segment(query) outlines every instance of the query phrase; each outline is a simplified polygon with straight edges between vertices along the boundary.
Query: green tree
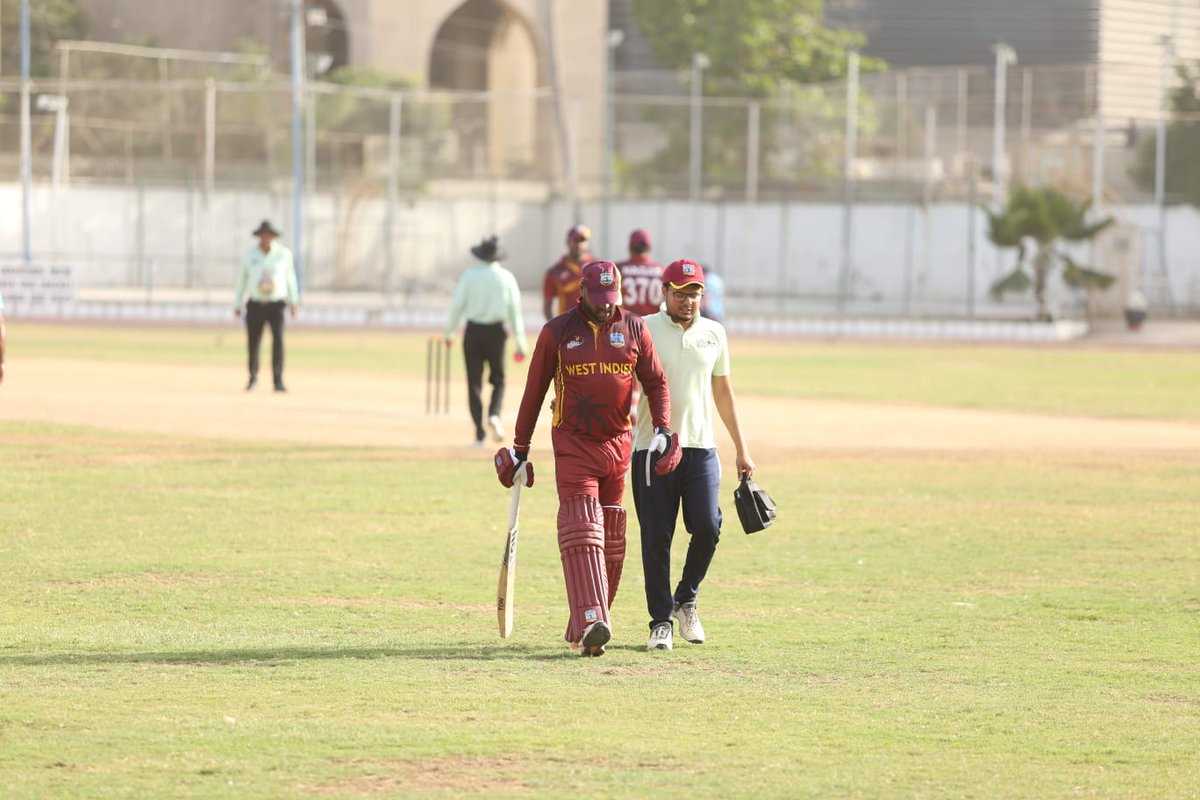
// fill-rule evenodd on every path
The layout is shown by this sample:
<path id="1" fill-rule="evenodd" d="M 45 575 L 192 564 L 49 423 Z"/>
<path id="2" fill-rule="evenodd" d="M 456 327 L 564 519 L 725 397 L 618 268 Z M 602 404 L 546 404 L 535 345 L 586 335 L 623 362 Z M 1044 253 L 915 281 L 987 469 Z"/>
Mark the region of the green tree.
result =
<path id="1" fill-rule="evenodd" d="M 786 83 L 807 84 L 845 76 L 847 49 L 862 47 L 865 40 L 858 33 L 821 26 L 824 0 L 635 0 L 633 7 L 635 24 L 649 39 L 659 65 L 669 69 L 688 69 L 694 52 L 703 52 L 711 63 L 705 74 L 706 92 L 763 97 L 773 95 Z M 876 59 L 862 59 L 861 66 L 864 71 L 880 71 L 884 65 Z"/>
<path id="2" fill-rule="evenodd" d="M 634 22 L 649 40 L 659 66 L 684 72 L 690 68 L 694 52 L 705 53 L 710 65 L 704 72 L 704 95 L 762 99 L 760 177 L 763 191 L 824 187 L 840 170 L 841 133 L 845 110 L 843 87 L 819 84 L 845 77 L 848 50 L 865 44 L 861 34 L 821 26 L 824 0 L 633 0 Z M 688 116 L 677 108 L 645 107 L 641 119 L 664 130 L 669 144 L 644 163 L 619 165 L 623 187 L 647 192 L 681 190 L 690 148 Z M 709 106 L 704 113 L 704 184 L 708 190 L 718 186 L 734 192 L 743 184 L 746 171 L 747 114 L 741 106 Z M 861 58 L 860 67 L 865 72 L 883 71 L 887 66 L 877 59 Z M 868 99 L 861 99 L 860 125 L 869 126 L 874 117 Z"/>
<path id="3" fill-rule="evenodd" d="M 1091 224 L 1087 220 L 1091 205 L 1089 201 L 1078 203 L 1066 194 L 1050 187 L 1032 188 L 1018 185 L 1014 187 L 1003 210 L 998 214 L 985 209 L 989 219 L 989 239 L 1000 248 L 1016 248 L 1018 256 L 1017 264 L 1013 271 L 996 281 L 989 292 L 997 299 L 1009 292 L 1021 292 L 1033 287 L 1037 305 L 1036 315 L 1038 319 L 1049 319 L 1045 296 L 1048 278 L 1057 266 L 1062 265 L 1064 282 L 1073 289 L 1086 291 L 1108 288 L 1116 277 L 1079 264 L 1058 248 L 1060 240 L 1075 242 L 1091 240 L 1115 221 L 1110 216 Z M 1026 260 L 1029 255 L 1028 240 L 1033 242 L 1033 258 Z"/>
<path id="4" fill-rule="evenodd" d="M 59 40 L 76 40 L 85 38 L 88 30 L 88 19 L 75 0 L 30 0 L 30 62 L 31 72 L 34 77 L 43 77 L 51 74 L 55 69 L 54 46 Z M 0 48 L 0 68 L 5 76 L 12 78 L 20 73 L 20 0 L 0 0 L 0 21 L 2 41 Z"/>
<path id="5" fill-rule="evenodd" d="M 388 128 L 389 104 L 386 100 L 364 98 L 348 93 L 323 97 L 320 107 L 322 117 L 330 128 L 341 130 L 369 130 L 386 132 Z M 416 79 L 392 75 L 372 67 L 343 66 L 334 70 L 325 78 L 326 82 L 348 87 L 400 91 L 413 88 L 417 85 Z"/>
<path id="6" fill-rule="evenodd" d="M 1172 114 L 1179 117 L 1168 124 L 1166 132 L 1165 153 L 1165 193 L 1169 199 L 1185 202 L 1200 208 L 1200 59 L 1192 65 L 1180 64 L 1175 70 L 1181 83 L 1169 92 L 1169 104 Z M 1140 188 L 1147 191 L 1153 191 L 1155 184 L 1156 139 L 1149 136 L 1140 146 L 1135 163 L 1131 170 L 1132 175 Z"/>

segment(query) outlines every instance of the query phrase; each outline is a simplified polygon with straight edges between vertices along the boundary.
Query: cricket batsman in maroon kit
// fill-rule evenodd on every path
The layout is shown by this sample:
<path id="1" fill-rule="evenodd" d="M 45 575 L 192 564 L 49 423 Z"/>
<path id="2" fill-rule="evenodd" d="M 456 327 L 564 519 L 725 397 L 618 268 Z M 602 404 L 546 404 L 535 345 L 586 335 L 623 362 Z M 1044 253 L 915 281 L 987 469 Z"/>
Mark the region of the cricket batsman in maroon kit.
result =
<path id="1" fill-rule="evenodd" d="M 635 377 L 644 386 L 658 447 L 663 454 L 654 467 L 663 475 L 679 464 L 678 437 L 669 431 L 670 401 L 662 368 L 642 318 L 621 310 L 621 275 L 611 261 L 592 261 L 583 267 L 578 305 L 544 324 L 535 346 L 515 427 L 513 448 L 500 448 L 494 459 L 500 483 L 510 488 L 523 464 L 526 486 L 533 486 L 533 471 L 528 455 L 534 429 L 551 382 L 555 388 L 551 434 L 559 499 L 558 538 L 570 613 L 565 639 L 585 656 L 602 656 L 612 631 L 609 613 L 619 584 L 625 553 L 626 513 L 621 506 L 631 455 L 631 399 Z"/>

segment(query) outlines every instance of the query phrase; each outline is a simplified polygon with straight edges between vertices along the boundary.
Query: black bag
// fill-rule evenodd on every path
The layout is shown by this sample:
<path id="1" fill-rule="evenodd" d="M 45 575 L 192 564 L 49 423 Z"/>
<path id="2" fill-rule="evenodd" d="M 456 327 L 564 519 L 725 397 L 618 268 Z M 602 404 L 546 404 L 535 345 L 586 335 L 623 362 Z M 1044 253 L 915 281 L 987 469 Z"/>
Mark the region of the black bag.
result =
<path id="1" fill-rule="evenodd" d="M 743 474 L 740 484 L 734 491 L 734 500 L 740 522 L 746 534 L 762 531 L 775 521 L 777 514 L 775 504 L 766 491 L 753 480 Z"/>

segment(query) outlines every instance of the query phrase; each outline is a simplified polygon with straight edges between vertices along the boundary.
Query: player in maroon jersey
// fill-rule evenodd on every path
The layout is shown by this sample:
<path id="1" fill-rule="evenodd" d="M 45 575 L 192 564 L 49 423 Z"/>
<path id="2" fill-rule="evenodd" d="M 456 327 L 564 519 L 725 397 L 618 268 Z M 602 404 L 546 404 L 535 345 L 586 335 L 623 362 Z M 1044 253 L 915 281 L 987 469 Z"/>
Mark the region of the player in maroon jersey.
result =
<path id="1" fill-rule="evenodd" d="M 657 263 L 648 255 L 652 247 L 650 234 L 644 229 L 636 229 L 631 233 L 629 241 L 629 258 L 616 265 L 621 274 L 623 310 L 643 316 L 656 313 L 660 310 L 662 285 L 663 266 Z"/>
<path id="2" fill-rule="evenodd" d="M 567 231 L 566 240 L 568 250 L 558 261 L 546 270 L 543 281 L 543 305 L 544 315 L 547 321 L 560 314 L 568 312 L 575 306 L 580 294 L 580 279 L 583 266 L 592 259 L 587 251 L 591 233 L 586 225 L 575 225 Z"/>
<path id="3" fill-rule="evenodd" d="M 630 258 L 616 265 L 621 274 L 623 305 L 624 310 L 644 317 L 659 311 L 661 303 L 663 266 L 655 262 L 648 254 L 652 246 L 649 233 L 643 229 L 636 229 L 630 234 L 629 245 Z M 635 382 L 630 424 L 636 426 L 640 391 Z"/>
<path id="4" fill-rule="evenodd" d="M 631 456 L 630 409 L 635 376 L 646 392 L 651 418 L 664 451 L 655 468 L 661 475 L 672 471 L 679 462 L 678 437 L 669 431 L 670 402 L 662 369 L 643 319 L 620 308 L 621 277 L 612 261 L 592 261 L 581 272 L 581 296 L 575 308 L 545 323 L 535 346 L 516 423 L 512 449 L 500 448 L 494 459 L 500 483 L 510 488 L 523 463 L 526 486 L 532 486 L 533 474 L 528 451 L 546 392 L 553 382 L 555 389 L 551 436 L 559 501 L 558 538 L 570 612 L 565 639 L 585 655 L 601 656 L 611 636 L 610 608 L 615 598 L 624 560 L 626 519 L 621 503 Z"/>

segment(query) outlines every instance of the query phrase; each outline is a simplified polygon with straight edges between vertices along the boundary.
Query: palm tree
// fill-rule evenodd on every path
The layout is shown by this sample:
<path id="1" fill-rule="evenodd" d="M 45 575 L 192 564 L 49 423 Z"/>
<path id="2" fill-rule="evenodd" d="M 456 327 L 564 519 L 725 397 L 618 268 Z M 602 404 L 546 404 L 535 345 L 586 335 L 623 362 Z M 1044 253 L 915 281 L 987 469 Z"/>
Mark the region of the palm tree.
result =
<path id="1" fill-rule="evenodd" d="M 998 214 L 985 209 L 989 219 L 989 239 L 1000 248 L 1017 248 L 1018 258 L 1014 271 L 996 281 L 990 289 L 991 297 L 998 299 L 1007 292 L 1022 292 L 1033 286 L 1037 305 L 1037 319 L 1050 319 L 1046 306 L 1045 290 L 1050 273 L 1057 265 L 1062 264 L 1064 282 L 1075 290 L 1105 289 L 1115 281 L 1115 276 L 1079 264 L 1058 248 L 1059 239 L 1074 242 L 1089 241 L 1115 222 L 1110 216 L 1089 225 L 1087 218 L 1091 205 L 1090 201 L 1078 203 L 1066 194 L 1049 187 L 1035 188 L 1015 186 L 1003 210 Z M 1034 240 L 1034 253 L 1027 265 L 1028 239 Z M 1032 276 L 1027 271 L 1027 267 L 1032 269 Z"/>

